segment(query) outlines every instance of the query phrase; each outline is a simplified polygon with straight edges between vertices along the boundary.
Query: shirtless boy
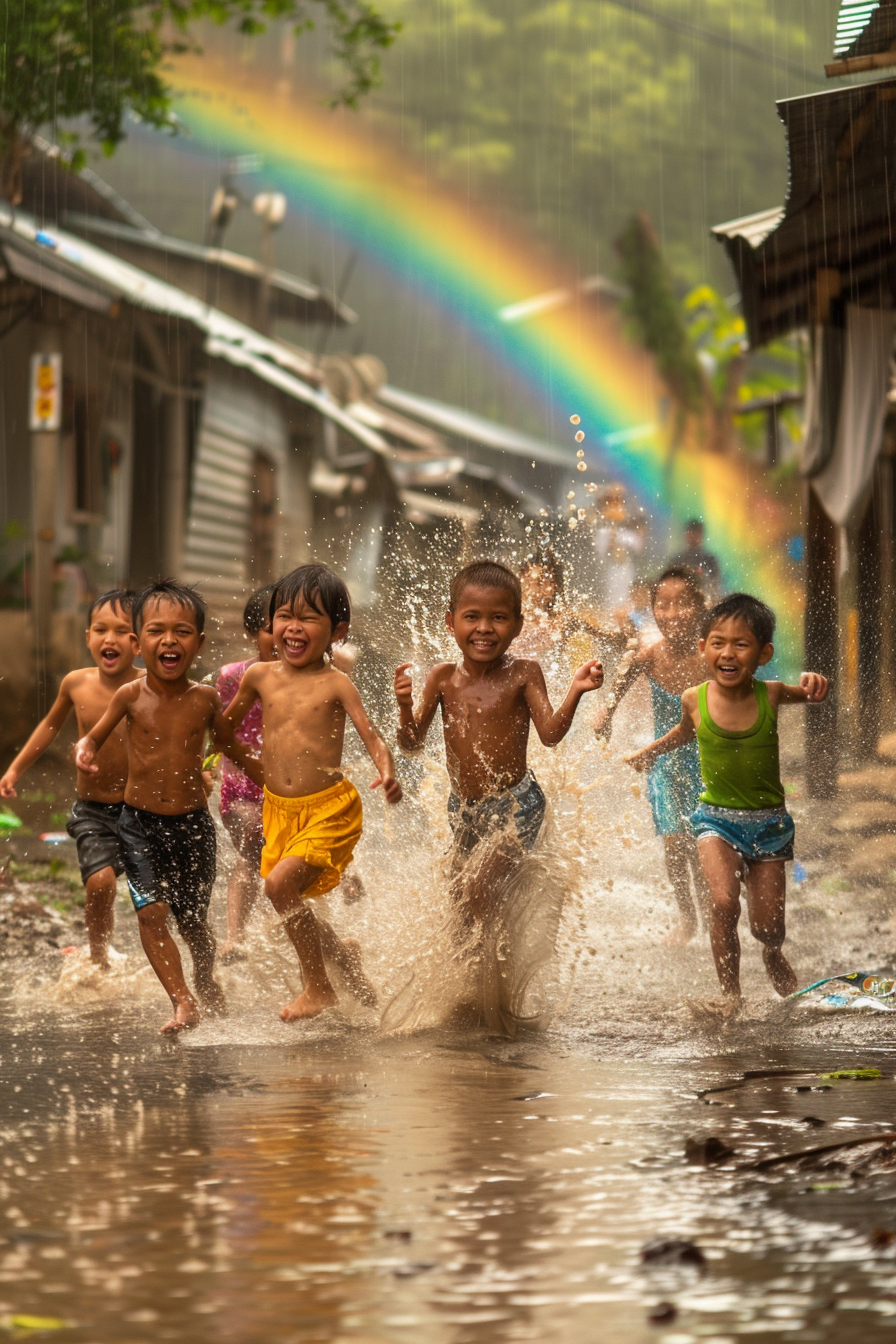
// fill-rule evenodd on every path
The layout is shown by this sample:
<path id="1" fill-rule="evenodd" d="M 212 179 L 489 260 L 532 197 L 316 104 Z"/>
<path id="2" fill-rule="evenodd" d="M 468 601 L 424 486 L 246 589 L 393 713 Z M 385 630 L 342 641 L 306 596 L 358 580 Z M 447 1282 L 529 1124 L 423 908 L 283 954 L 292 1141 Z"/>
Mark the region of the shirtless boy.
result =
<path id="1" fill-rule="evenodd" d="M 638 771 L 646 769 L 659 757 L 697 739 L 704 787 L 691 821 L 711 899 L 711 942 L 726 1011 L 740 1002 L 740 945 L 737 930 L 741 882 L 745 882 L 751 932 L 762 945 L 763 964 L 776 991 L 783 997 L 795 991 L 798 980 L 783 951 L 785 936 L 785 862 L 793 858 L 794 825 L 784 806 L 785 795 L 780 776 L 777 716 L 781 704 L 823 702 L 829 689 L 825 676 L 803 672 L 798 685 L 758 680 L 754 674 L 773 657 L 774 614 L 766 604 L 747 594 L 735 593 L 722 600 L 708 612 L 699 646 L 710 679 L 683 692 L 681 722 L 648 747 L 625 758 Z"/>
<path id="2" fill-rule="evenodd" d="M 128 771 L 119 825 L 125 871 L 137 915 L 142 945 L 173 1006 L 174 1015 L 160 1030 L 172 1034 L 199 1024 L 199 1007 L 185 980 L 180 954 L 167 925 L 171 914 L 192 956 L 197 997 L 206 1009 L 220 1013 L 224 1008 L 223 992 L 214 978 L 215 941 L 206 919 L 216 868 L 216 836 L 203 785 L 202 766 L 207 735 L 250 776 L 261 782 L 259 766 L 234 739 L 231 725 L 223 716 L 217 691 L 189 680 L 190 667 L 204 644 L 205 604 L 194 590 L 166 579 L 145 589 L 133 600 L 133 643 L 146 665 L 146 676 L 117 690 L 101 720 L 78 742 L 76 761 L 86 775 L 98 773 L 97 759 L 108 739 L 123 721 L 127 729 Z"/>
<path id="3" fill-rule="evenodd" d="M 127 775 L 127 746 L 123 727 L 112 733 L 97 761 L 95 773 L 77 770 L 77 798 L 66 829 L 76 841 L 79 865 L 85 889 L 85 917 L 91 962 L 105 971 L 109 968 L 108 952 L 113 929 L 117 878 L 124 871 L 118 827 Z M 141 675 L 133 667 L 135 649 L 132 644 L 131 603 L 134 595 L 130 590 L 114 589 L 97 598 L 89 609 L 86 644 L 96 666 L 72 671 L 63 678 L 54 703 L 0 780 L 0 797 L 15 797 L 18 780 L 52 743 L 74 709 L 80 738 L 90 731 L 103 715 L 116 691 Z"/>
<path id="4" fill-rule="evenodd" d="M 646 677 L 651 691 L 655 736 L 660 737 L 681 720 L 681 694 L 704 677 L 705 665 L 698 647 L 707 606 L 697 573 L 678 565 L 665 570 L 650 590 L 651 608 L 661 639 L 643 645 L 631 656 L 623 657 L 607 702 L 595 718 L 594 731 L 598 739 L 609 738 L 615 713 L 620 702 L 641 675 Z M 679 923 L 667 940 L 675 946 L 688 942 L 698 930 L 697 912 L 690 890 L 690 877 L 706 924 L 709 920 L 708 896 L 689 819 L 697 805 L 702 786 L 697 742 L 692 742 L 680 750 L 656 760 L 648 772 L 647 791 L 656 833 L 663 838 L 666 868 L 679 911 Z"/>
<path id="5" fill-rule="evenodd" d="M 447 807 L 455 841 L 452 861 L 454 894 L 462 921 L 468 926 L 493 914 L 502 885 L 537 841 L 545 811 L 545 796 L 527 765 L 528 737 L 532 723 L 544 745 L 555 746 L 567 735 L 582 695 L 601 686 L 604 674 L 598 660 L 589 660 L 577 670 L 560 709 L 552 709 L 539 663 L 510 657 L 507 650 L 523 628 L 521 584 L 516 575 L 500 563 L 485 561 L 466 566 L 452 581 L 446 622 L 462 654 L 460 662 L 439 664 L 428 674 L 418 708 L 414 711 L 410 663 L 396 669 L 394 685 L 399 708 L 399 746 L 409 752 L 421 750 L 437 709 L 441 710 L 452 793 Z M 468 881 L 464 872 L 475 851 Z"/>
<path id="6" fill-rule="evenodd" d="M 332 961 L 343 974 L 351 991 L 364 1002 L 375 1003 L 375 993 L 362 971 L 357 943 L 339 939 L 329 924 L 315 915 L 310 902 L 338 886 L 362 831 L 362 805 L 357 791 L 341 772 L 346 717 L 351 719 L 378 772 L 372 787 L 382 787 L 387 804 L 399 803 L 402 794 L 390 752 L 369 719 L 354 684 L 332 664 L 330 649 L 348 634 L 351 611 L 348 591 L 342 580 L 323 565 L 311 564 L 299 567 L 276 584 L 271 600 L 272 634 L 278 660 L 255 663 L 247 669 L 226 716 L 238 727 L 257 700 L 261 703 L 265 786 L 263 813 L 264 847 L 260 861 L 266 892 L 299 956 L 304 990 L 280 1012 L 284 1022 L 313 1017 L 338 1002 L 324 962 Z"/>

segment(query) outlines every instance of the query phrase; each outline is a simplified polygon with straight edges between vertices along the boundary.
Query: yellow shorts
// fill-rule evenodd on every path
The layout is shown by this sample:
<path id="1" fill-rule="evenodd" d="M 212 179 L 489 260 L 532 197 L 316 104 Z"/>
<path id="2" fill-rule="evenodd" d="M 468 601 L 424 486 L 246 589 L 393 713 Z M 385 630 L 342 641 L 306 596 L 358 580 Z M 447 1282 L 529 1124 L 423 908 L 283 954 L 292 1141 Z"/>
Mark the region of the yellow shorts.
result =
<path id="1" fill-rule="evenodd" d="M 350 782 L 343 780 L 325 790 L 309 795 L 284 798 L 264 790 L 262 824 L 265 841 L 260 864 L 261 877 L 266 878 L 281 859 L 298 858 L 324 870 L 311 886 L 302 893 L 305 898 L 324 895 L 338 885 L 362 833 L 362 806 L 359 794 Z"/>

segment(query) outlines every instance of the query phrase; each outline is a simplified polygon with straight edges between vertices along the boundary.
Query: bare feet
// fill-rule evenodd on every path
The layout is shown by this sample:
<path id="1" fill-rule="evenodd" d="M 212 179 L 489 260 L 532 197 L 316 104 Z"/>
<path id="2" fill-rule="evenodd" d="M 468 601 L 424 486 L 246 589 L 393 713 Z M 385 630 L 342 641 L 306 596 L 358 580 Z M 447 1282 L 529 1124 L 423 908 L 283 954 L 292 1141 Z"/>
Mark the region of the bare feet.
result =
<path id="1" fill-rule="evenodd" d="M 693 940 L 697 932 L 697 923 L 695 919 L 693 923 L 683 921 L 676 925 L 664 938 L 664 944 L 669 947 L 683 947 Z"/>
<path id="2" fill-rule="evenodd" d="M 740 994 L 727 994 L 717 998 L 693 999 L 689 1001 L 688 1006 L 695 1017 L 705 1020 L 710 1020 L 715 1025 L 732 1020 L 738 1016 L 743 1004 L 743 1000 Z"/>
<path id="3" fill-rule="evenodd" d="M 797 978 L 793 969 L 787 959 L 779 948 L 764 947 L 763 952 L 763 959 L 766 970 L 776 991 L 784 999 L 799 987 Z"/>
<path id="4" fill-rule="evenodd" d="M 280 1017 L 285 1022 L 290 1022 L 318 1016 L 326 1009 L 333 1006 L 337 1003 L 337 997 L 334 991 L 327 993 L 313 993 L 306 990 L 281 1010 Z"/>
<path id="5" fill-rule="evenodd" d="M 210 1014 L 216 1016 L 227 1016 L 227 1006 L 223 990 L 218 982 L 209 975 L 208 979 L 202 979 L 196 978 L 195 983 L 196 993 L 204 1009 Z"/>
<path id="6" fill-rule="evenodd" d="M 248 954 L 240 945 L 227 941 L 221 949 L 218 959 L 221 965 L 228 965 L 246 961 L 248 960 Z"/>
<path id="7" fill-rule="evenodd" d="M 200 1021 L 200 1014 L 195 1000 L 191 997 L 182 1001 L 175 1003 L 175 1014 L 160 1030 L 160 1034 L 169 1035 L 174 1035 L 186 1030 L 191 1030 L 198 1026 Z"/>
<path id="8" fill-rule="evenodd" d="M 92 966 L 103 972 L 108 972 L 111 968 L 111 966 L 105 946 L 101 949 L 90 949 L 90 961 Z"/>
<path id="9" fill-rule="evenodd" d="M 343 939 L 344 956 L 340 958 L 339 965 L 350 993 L 361 1003 L 369 1007 L 375 1007 L 378 1002 L 378 996 L 374 986 L 363 972 L 360 945 L 355 939 Z"/>

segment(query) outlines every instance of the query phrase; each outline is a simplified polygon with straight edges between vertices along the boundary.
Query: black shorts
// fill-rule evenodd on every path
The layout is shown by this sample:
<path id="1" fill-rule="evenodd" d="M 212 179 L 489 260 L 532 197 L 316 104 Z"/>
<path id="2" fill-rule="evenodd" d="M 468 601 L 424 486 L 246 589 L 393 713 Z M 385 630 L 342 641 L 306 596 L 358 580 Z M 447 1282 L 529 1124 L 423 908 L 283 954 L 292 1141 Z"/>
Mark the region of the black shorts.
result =
<path id="1" fill-rule="evenodd" d="M 448 801 L 449 821 L 454 834 L 455 848 L 466 856 L 484 839 L 502 835 L 516 840 L 524 852 L 530 851 L 537 841 L 545 815 L 546 801 L 543 792 L 531 771 L 527 771 L 522 780 L 510 788 L 477 800 L 465 801 L 452 792 Z"/>
<path id="2" fill-rule="evenodd" d="M 214 823 L 206 807 L 185 814 L 168 815 L 135 809 L 124 803 L 119 824 L 125 871 L 134 907 L 138 910 L 153 903 L 167 903 L 178 923 L 203 920 L 207 911 L 216 874 L 216 833 Z"/>
<path id="3" fill-rule="evenodd" d="M 79 798 L 73 805 L 70 818 L 66 825 L 66 831 L 76 842 L 78 859 L 82 880 L 85 884 L 89 878 L 106 867 L 111 867 L 117 878 L 125 871 L 119 832 L 119 820 L 123 804 L 119 803 L 107 804 Z"/>

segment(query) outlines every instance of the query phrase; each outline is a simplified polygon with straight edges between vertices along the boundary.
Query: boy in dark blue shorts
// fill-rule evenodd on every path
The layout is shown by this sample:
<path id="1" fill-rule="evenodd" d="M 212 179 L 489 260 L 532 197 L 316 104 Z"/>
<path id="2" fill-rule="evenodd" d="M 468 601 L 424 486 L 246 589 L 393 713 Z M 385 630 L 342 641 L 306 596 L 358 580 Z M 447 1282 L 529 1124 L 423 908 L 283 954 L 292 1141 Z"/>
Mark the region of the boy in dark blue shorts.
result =
<path id="1" fill-rule="evenodd" d="M 191 953 L 197 997 L 207 1010 L 224 1011 L 223 992 L 214 977 L 215 940 L 207 921 L 208 906 L 215 877 L 216 839 L 203 785 L 202 768 L 207 736 L 259 784 L 263 782 L 258 764 L 234 738 L 232 726 L 223 715 L 217 690 L 190 680 L 188 673 L 204 642 L 205 604 L 194 590 L 166 580 L 143 590 L 133 602 L 133 643 L 146 665 L 146 677 L 121 688 L 96 726 L 78 742 L 77 767 L 88 775 L 97 771 L 96 758 L 110 734 L 126 718 L 128 731 L 128 771 L 119 825 L 125 870 L 138 918 L 142 945 L 175 1010 L 161 1032 L 174 1033 L 199 1024 L 199 1007 L 184 978 L 180 954 L 167 926 L 170 914 Z"/>

